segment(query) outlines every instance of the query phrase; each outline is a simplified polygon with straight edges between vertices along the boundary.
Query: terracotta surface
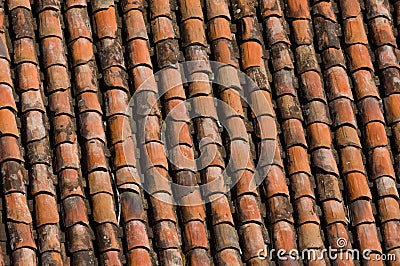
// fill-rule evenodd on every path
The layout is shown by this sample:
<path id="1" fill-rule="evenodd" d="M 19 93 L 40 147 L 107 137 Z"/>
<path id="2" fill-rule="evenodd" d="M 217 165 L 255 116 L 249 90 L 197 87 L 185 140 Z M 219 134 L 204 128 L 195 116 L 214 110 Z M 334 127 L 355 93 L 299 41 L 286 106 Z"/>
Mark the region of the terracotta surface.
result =
<path id="1" fill-rule="evenodd" d="M 359 265 L 400 265 L 400 217 L 399 194 L 400 149 L 400 67 L 399 59 L 400 1 L 374 0 L 121 0 L 63 0 L 8 0 L 0 5 L 0 172 L 3 188 L 0 225 L 0 265 Z M 370 260 L 344 256 L 353 249 L 371 251 Z M 315 252 L 319 256 L 311 259 L 292 257 L 292 249 Z M 327 248 L 338 249 L 336 257 L 328 256 Z M 379 258 L 388 254 L 395 255 L 395 259 L 383 261 Z"/>

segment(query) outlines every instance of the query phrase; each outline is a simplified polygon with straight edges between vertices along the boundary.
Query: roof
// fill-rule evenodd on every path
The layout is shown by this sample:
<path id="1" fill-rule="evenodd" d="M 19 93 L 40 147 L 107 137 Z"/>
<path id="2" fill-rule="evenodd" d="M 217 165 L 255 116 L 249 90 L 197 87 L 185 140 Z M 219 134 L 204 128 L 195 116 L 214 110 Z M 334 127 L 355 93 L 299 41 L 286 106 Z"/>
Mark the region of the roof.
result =
<path id="1" fill-rule="evenodd" d="M 397 33 L 400 23 L 400 1 L 360 0 L 313 1 L 301 0 L 93 0 L 89 2 L 85 0 L 7 0 L 0 8 L 1 27 L 0 34 L 0 164 L 2 183 L 0 233 L 0 265 L 359 265 L 400 265 L 399 155 L 400 151 L 400 70 Z"/>

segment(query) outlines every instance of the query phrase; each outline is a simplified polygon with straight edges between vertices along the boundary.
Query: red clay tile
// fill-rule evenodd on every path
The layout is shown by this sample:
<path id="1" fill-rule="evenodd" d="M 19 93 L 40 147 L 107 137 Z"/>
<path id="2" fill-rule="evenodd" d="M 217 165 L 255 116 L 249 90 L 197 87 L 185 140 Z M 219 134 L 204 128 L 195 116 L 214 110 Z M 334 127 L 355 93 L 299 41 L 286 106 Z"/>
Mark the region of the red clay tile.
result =
<path id="1" fill-rule="evenodd" d="M 346 68 L 345 59 L 344 60 L 344 55 L 341 49 L 333 48 L 327 48 L 326 50 L 322 51 L 321 56 L 322 56 L 322 60 L 324 63 L 324 69 L 328 70 L 329 69 L 336 66 L 339 67 Z"/>
<path id="2" fill-rule="evenodd" d="M 20 97 L 22 104 L 21 108 L 21 112 L 25 114 L 27 112 L 39 111 L 40 113 L 44 113 L 45 109 L 42 98 L 42 92 L 39 90 L 31 90 L 25 92 L 20 95 Z"/>
<path id="3" fill-rule="evenodd" d="M 72 62 L 73 66 L 74 66 L 87 63 L 89 61 L 94 59 L 94 57 L 92 45 L 91 41 L 85 38 L 79 38 L 73 42 L 69 45 L 71 50 L 72 56 L 71 54 Z"/>
<path id="4" fill-rule="evenodd" d="M 374 223 L 375 221 L 373 216 L 371 204 L 370 204 L 369 200 L 358 200 L 349 205 L 351 210 L 352 208 L 352 222 L 354 226 L 356 226 L 363 223 Z M 356 210 L 358 211 L 353 211 Z"/>
<path id="5" fill-rule="evenodd" d="M 12 10 L 11 13 L 12 24 L 15 25 L 13 29 L 15 33 L 15 38 L 19 40 L 19 39 L 26 38 L 34 38 L 35 34 L 32 25 L 32 15 L 30 11 L 30 6 L 28 2 L 28 8 L 17 8 Z M 25 0 L 24 2 L 24 6 L 26 4 Z"/>
<path id="6" fill-rule="evenodd" d="M 53 9 L 57 11 L 59 11 L 61 7 L 59 2 L 54 0 L 43 0 L 39 2 L 37 8 L 38 14 L 46 9 Z"/>
<path id="7" fill-rule="evenodd" d="M 374 42 L 376 46 L 387 45 L 391 45 L 396 46 L 396 43 L 395 38 L 393 34 L 391 22 L 386 18 L 382 17 L 379 17 L 372 20 L 371 19 L 370 25 L 372 32 L 372 37 Z"/>
<path id="8" fill-rule="evenodd" d="M 352 103 L 349 99 L 345 98 L 341 98 L 334 100 L 329 103 L 329 106 L 331 110 L 331 118 L 333 122 L 333 126 L 336 127 L 346 125 L 357 127 L 357 122 L 355 118 Z"/>
<path id="9" fill-rule="evenodd" d="M 400 216 L 399 205 L 396 199 L 391 197 L 385 197 L 387 198 L 383 198 L 378 201 L 380 213 L 381 222 L 384 223 L 391 220 L 398 220 Z"/>
<path id="10" fill-rule="evenodd" d="M 382 122 L 383 124 L 384 120 L 383 115 L 380 108 L 378 100 L 374 98 L 366 98 L 359 102 L 359 108 L 364 117 L 364 124 L 371 122 Z"/>
<path id="11" fill-rule="evenodd" d="M 36 246 L 32 236 L 32 230 L 30 225 L 25 223 L 9 221 L 7 224 L 8 231 L 10 236 L 10 240 L 9 245 L 10 245 L 12 250 L 28 248 L 32 250 L 33 250 L 32 258 L 33 257 L 33 261 L 35 261 L 35 254 L 34 252 L 36 248 Z"/>
<path id="12" fill-rule="evenodd" d="M 289 44 L 290 44 L 290 42 L 284 29 L 280 18 L 276 17 L 272 17 L 265 20 L 265 26 L 267 29 L 267 35 L 268 45 L 271 46 L 279 42 L 283 42 Z"/>
<path id="13" fill-rule="evenodd" d="M 173 65 L 177 63 L 178 61 L 178 57 L 180 57 L 178 40 L 174 39 L 166 39 L 158 44 L 155 48 L 156 48 L 156 52 L 158 56 L 157 58 L 158 64 L 161 68 L 163 68 L 167 66 L 172 64 Z"/>
<path id="14" fill-rule="evenodd" d="M 278 71 L 284 69 L 292 69 L 294 68 L 287 44 L 281 43 L 277 43 L 272 47 L 271 52 L 272 57 L 274 57 L 273 67 L 274 71 Z"/>
<path id="15" fill-rule="evenodd" d="M 11 1 L 7 2 L 8 9 L 11 10 L 12 10 L 19 7 L 28 8 L 26 9 L 30 10 L 30 2 L 26 0 L 20 0 L 16 1 Z"/>
<path id="16" fill-rule="evenodd" d="M 313 21 L 314 23 L 318 38 L 318 49 L 322 51 L 328 48 L 335 48 L 339 49 L 340 47 L 340 43 L 338 38 L 337 37 L 337 32 L 336 23 L 330 20 L 328 20 L 322 17 L 315 17 Z"/>
<path id="17" fill-rule="evenodd" d="M 340 6 L 342 14 L 342 17 L 345 19 L 352 17 L 356 17 L 361 11 L 360 5 L 359 1 L 355 0 L 341 0 L 340 2 Z"/>
<path id="18" fill-rule="evenodd" d="M 133 152 L 126 152 L 129 151 L 135 151 L 135 146 L 133 141 L 132 138 L 128 138 L 122 142 L 121 142 L 114 145 L 112 151 L 114 152 L 114 156 L 113 160 L 114 166 L 117 169 L 124 166 L 136 166 L 136 162 L 135 153 Z"/>
<path id="19" fill-rule="evenodd" d="M 132 227 L 137 233 L 138 234 L 129 234 L 129 238 L 127 240 L 128 244 L 127 242 L 128 249 L 131 249 L 135 247 L 143 247 L 148 248 L 149 242 L 148 244 L 148 240 L 144 237 L 139 237 L 146 235 L 146 230 L 145 226 L 142 222 L 138 221 L 132 221 L 128 223 L 127 223 L 126 227 L 127 229 L 126 230 L 130 231 Z"/>
<path id="20" fill-rule="evenodd" d="M 171 18 L 171 7 L 169 1 L 152 1 L 151 3 L 150 1 L 151 16 L 151 20 L 156 20 L 156 18 L 164 17 Z"/>
<path id="21" fill-rule="evenodd" d="M 327 82 L 326 86 L 327 96 L 330 101 L 334 100 L 341 97 L 345 97 L 351 100 L 353 100 L 353 95 L 352 97 L 351 89 L 348 76 L 345 69 L 341 67 L 333 67 L 325 71 L 325 78 L 330 82 Z"/>
<path id="22" fill-rule="evenodd" d="M 170 39 L 174 39 L 175 34 L 174 29 L 171 22 L 169 18 L 165 17 L 160 17 L 152 21 L 152 32 L 154 36 L 153 37 L 154 42 L 157 43 L 163 40 Z M 141 38 L 147 39 L 147 34 L 140 34 Z M 143 25 L 139 27 L 138 28 L 138 32 L 143 32 L 143 30 L 139 31 L 139 29 L 142 29 L 146 27 Z M 133 24 L 134 25 L 136 24 L 136 20 L 132 20 L 129 25 Z M 129 33 L 128 33 L 128 35 L 134 35 Z M 129 14 L 132 13 L 131 11 Z M 141 13 L 140 16 L 142 16 Z"/>
<path id="23" fill-rule="evenodd" d="M 308 222 L 319 224 L 319 220 L 315 202 L 314 200 L 308 197 L 304 197 L 303 199 L 297 201 L 293 204 L 295 209 L 296 207 L 299 211 L 298 210 L 299 215 L 298 222 L 299 224 L 310 223 Z"/>
<path id="24" fill-rule="evenodd" d="M 325 96 L 322 87 L 323 89 L 322 81 L 320 76 L 318 72 L 314 71 L 310 71 L 302 74 L 301 75 L 301 84 L 303 88 L 302 89 L 305 98 L 307 102 L 314 100 L 312 99 L 323 101 L 321 102 L 326 102 Z"/>
<path id="25" fill-rule="evenodd" d="M 298 72 L 301 74 L 308 71 L 319 71 L 319 65 L 312 46 L 307 45 L 303 45 L 296 48 L 295 52 L 296 56 L 296 60 L 298 61 Z"/>
<path id="26" fill-rule="evenodd" d="M 185 20 L 182 24 L 182 31 L 186 32 L 186 34 L 182 36 L 182 40 L 183 46 L 184 47 L 192 45 L 199 45 L 206 46 L 206 42 L 207 44 L 205 33 L 203 27 L 203 21 L 199 19 L 188 19 L 190 20 Z"/>
<path id="27" fill-rule="evenodd" d="M 40 192 L 46 192 L 50 194 L 55 195 L 55 189 L 52 185 L 54 181 L 54 179 L 53 174 L 49 171 L 48 167 L 42 164 L 37 164 L 32 166 L 32 172 L 31 176 L 32 180 L 32 187 L 31 191 L 33 195 Z"/>
<path id="28" fill-rule="evenodd" d="M 38 227 L 42 225 L 49 224 L 55 224 L 59 222 L 59 216 L 57 210 L 57 205 L 56 200 L 53 196 L 44 194 L 40 194 L 35 197 L 36 206 L 35 204 L 36 218 L 36 224 Z"/>
<path id="29" fill-rule="evenodd" d="M 400 77 L 400 70 L 399 72 L 397 68 L 388 68 L 382 71 L 382 78 L 383 84 L 385 91 L 385 95 L 390 95 L 388 94 L 396 93 L 400 92 L 400 88 L 398 80 Z"/>
<path id="30" fill-rule="evenodd" d="M 285 95 L 280 97 L 277 101 L 279 106 L 280 106 L 280 113 L 282 120 L 282 121 L 286 121 L 288 119 L 297 119 L 301 121 L 303 120 L 301 108 L 297 98 L 292 96 L 293 95 Z"/>
<path id="31" fill-rule="evenodd" d="M 79 167 L 78 148 L 76 144 L 68 143 L 62 143 L 55 148 L 55 155 L 59 158 L 56 163 L 55 167 L 55 171 L 58 172 L 62 170 L 63 169 L 68 168 L 79 169 Z"/>
<path id="32" fill-rule="evenodd" d="M 52 255 L 47 258 L 51 261 L 55 261 L 56 264 L 60 263 L 58 262 L 61 258 L 61 254 L 60 253 L 61 249 L 59 241 L 60 236 L 59 231 L 58 224 L 53 224 L 55 225 L 49 225 L 41 227 L 38 228 L 38 234 L 41 235 L 48 235 L 48 239 L 39 239 L 39 248 L 40 252 L 49 252 L 53 253 Z M 45 261 L 43 254 L 41 258 Z"/>
<path id="33" fill-rule="evenodd" d="M 261 2 L 261 7 L 262 17 L 264 18 L 276 16 L 278 17 L 282 17 L 283 15 L 279 1 L 271 0 L 264 0 L 262 1 Z"/>
<path id="34" fill-rule="evenodd" d="M 65 90 L 61 91 L 57 91 L 51 94 L 50 97 L 50 105 L 49 107 L 51 115 L 56 116 L 64 115 L 73 116 L 73 111 L 71 110 L 72 108 L 70 101 L 70 91 L 68 90 Z"/>
<path id="35" fill-rule="evenodd" d="M 130 251 L 127 254 L 129 260 L 132 264 L 134 266 L 139 266 L 143 265 L 144 266 L 148 266 L 152 265 L 151 257 L 150 256 L 147 250 L 146 250 L 142 248 L 138 248 Z"/>
<path id="36" fill-rule="evenodd" d="M 71 8 L 66 11 L 65 16 L 67 26 L 72 30 L 69 30 L 69 42 L 71 42 L 79 38 L 80 37 L 82 37 L 90 39 L 92 38 L 90 29 L 86 24 L 89 19 L 87 12 L 82 8 Z M 72 6 L 76 4 L 80 6 L 82 6 L 86 5 L 86 2 L 81 0 L 77 0 L 76 3 L 70 3 L 74 1 L 69 1 L 65 4 L 70 5 Z M 83 3 L 81 3 L 77 2 L 79 1 Z"/>
<path id="37" fill-rule="evenodd" d="M 107 1 L 94 1 L 90 4 L 92 4 L 92 8 L 94 13 L 98 11 L 104 10 L 114 6 L 114 2 L 110 0 L 105 0 Z"/>
<path id="38" fill-rule="evenodd" d="M 312 6 L 312 10 L 313 14 L 315 17 L 320 16 L 327 20 L 331 20 L 331 21 L 336 23 L 337 22 L 335 13 L 334 12 L 332 8 L 332 4 L 329 2 L 320 2 L 318 3 L 317 3 Z"/>
<path id="39" fill-rule="evenodd" d="M 292 249 L 296 248 L 294 242 L 295 237 L 294 231 L 291 224 L 287 222 L 280 222 L 282 223 L 277 223 L 273 225 L 274 235 L 274 239 L 277 248 L 281 248 L 285 250 L 286 252 Z"/>
<path id="40" fill-rule="evenodd" d="M 328 112 L 328 108 L 323 102 L 317 101 L 312 101 L 306 105 L 309 109 L 309 113 L 308 117 L 306 117 L 305 121 L 307 125 L 309 125 L 313 123 L 324 123 L 329 125 L 331 122 Z"/>
<path id="41" fill-rule="evenodd" d="M 43 53 L 43 64 L 45 68 L 55 65 L 67 66 L 67 64 L 66 59 L 64 55 L 65 53 L 63 44 L 61 39 L 54 37 L 47 37 L 42 41 L 44 49 L 46 52 Z"/>
<path id="42" fill-rule="evenodd" d="M 3 192 L 5 193 L 9 193 L 16 192 L 25 193 L 25 174 L 24 170 L 22 166 L 19 162 L 11 161 L 7 161 L 9 162 L 5 162 L 1 165 L 2 177 L 4 181 L 3 182 Z"/>
<path id="43" fill-rule="evenodd" d="M 225 263 L 229 265 L 238 265 L 241 263 L 241 259 L 236 250 L 230 249 L 225 249 L 215 255 L 215 259 L 217 262 L 222 264 Z"/>
<path id="44" fill-rule="evenodd" d="M 75 84 L 74 88 L 75 92 L 75 94 L 78 94 L 84 92 L 97 92 L 98 88 L 97 87 L 97 80 L 95 67 L 93 62 L 89 62 L 89 63 L 81 65 L 74 67 Z"/>
<path id="45" fill-rule="evenodd" d="M 381 248 L 378 241 L 375 240 L 378 239 L 376 235 L 377 233 L 374 224 L 362 224 L 356 227 L 358 234 L 360 238 L 359 242 L 360 244 L 360 248 L 363 250 L 368 249 L 380 252 L 382 252 Z"/>
<path id="46" fill-rule="evenodd" d="M 272 224 L 278 223 L 282 221 L 288 222 L 292 224 L 294 221 L 293 222 L 292 211 L 292 207 L 289 201 L 288 197 L 280 196 L 276 196 L 269 199 L 269 203 L 268 204 L 271 209 L 271 213 L 268 215 L 270 220 Z"/>
<path id="47" fill-rule="evenodd" d="M 398 221 L 390 221 L 382 225 L 382 229 L 383 233 L 387 236 L 385 248 L 388 249 L 390 249 L 397 248 L 399 243 L 399 226 L 400 226 Z"/>
<path id="48" fill-rule="evenodd" d="M 388 1 L 382 0 L 384 1 L 366 1 L 365 6 L 367 13 L 367 18 L 370 20 L 379 16 L 383 16 L 389 19 L 391 18 L 391 16 L 389 10 L 389 5 Z"/>
<path id="49" fill-rule="evenodd" d="M 100 193 L 93 195 L 91 198 L 92 202 L 93 220 L 98 223 L 110 223 L 117 224 L 116 215 L 115 216 L 114 205 L 114 201 L 113 196 L 107 193 Z"/>
<path id="50" fill-rule="evenodd" d="M 365 59 L 369 58 L 369 54 L 368 50 L 366 46 L 362 44 L 355 44 L 353 45 L 352 45 L 347 48 L 347 53 L 349 54 L 350 64 L 349 62 L 349 67 L 351 71 L 355 71 L 364 68 L 370 69 L 372 72 L 373 68 L 371 61 Z"/>
<path id="51" fill-rule="evenodd" d="M 28 62 L 35 64 L 37 64 L 37 60 L 36 55 L 34 48 L 34 43 L 32 39 L 24 38 L 25 39 L 20 39 L 15 41 L 14 44 L 14 63 L 17 64 Z"/>
<path id="52" fill-rule="evenodd" d="M 314 194 L 312 186 L 310 177 L 308 174 L 304 173 L 298 173 L 290 176 L 290 180 L 292 189 L 295 192 L 292 196 L 294 200 L 296 200 L 304 196 L 309 196 Z"/>
<path id="53" fill-rule="evenodd" d="M 314 166 L 315 167 L 322 170 L 323 171 L 336 175 L 338 175 L 338 170 L 336 166 L 336 162 L 331 150 L 325 149 L 320 149 L 313 152 L 312 155 Z"/>
<path id="54" fill-rule="evenodd" d="M 361 149 L 362 147 L 360 141 L 357 130 L 353 127 L 348 125 L 344 125 L 335 130 L 336 143 L 340 148 L 350 146 L 356 147 Z"/>
<path id="55" fill-rule="evenodd" d="M 100 115 L 102 114 L 102 111 L 97 94 L 92 92 L 86 92 L 82 93 L 76 97 L 77 101 L 77 107 L 79 111 L 80 114 L 84 114 L 85 112 L 92 113 L 96 113 Z"/>
<path id="56" fill-rule="evenodd" d="M 371 168 L 371 172 L 373 179 L 375 179 L 382 176 L 389 176 L 393 177 L 395 176 L 392 163 L 391 162 L 389 150 L 385 147 L 380 147 L 373 150 L 370 155 L 372 160 L 374 161 L 374 164 L 370 166 Z"/>
<path id="57" fill-rule="evenodd" d="M 224 19 L 230 20 L 230 14 L 228 6 L 228 2 L 225 0 L 211 0 L 213 1 L 206 2 L 207 6 L 207 16 L 209 20 L 219 17 L 224 17 Z"/>
<path id="58" fill-rule="evenodd" d="M 194 73 L 191 77 L 192 81 L 193 80 L 197 82 L 189 84 L 189 98 L 197 97 L 201 95 L 207 95 L 211 94 L 212 89 L 209 82 L 207 73 Z"/>
<path id="59" fill-rule="evenodd" d="M 67 237 L 72 240 L 73 243 L 66 243 L 70 246 L 68 246 L 68 250 L 72 252 L 76 252 L 84 250 L 86 250 L 91 247 L 90 235 L 88 231 L 89 230 L 87 226 L 83 224 L 76 224 L 76 225 L 69 228 L 67 232 Z"/>
<path id="60" fill-rule="evenodd" d="M 17 223 L 23 223 L 28 225 L 32 222 L 32 218 L 29 211 L 27 203 L 27 200 L 24 194 L 20 193 L 12 193 L 5 195 L 5 200 L 7 208 L 7 219 L 11 220 Z"/>
<path id="61" fill-rule="evenodd" d="M 148 50 L 148 44 L 146 40 L 140 39 L 136 39 L 131 41 L 125 46 L 128 52 L 128 54 L 129 68 L 133 68 L 139 66 L 139 65 L 143 65 L 147 66 L 151 68 L 153 66 L 152 65 L 149 53 L 143 52 Z"/>
<path id="62" fill-rule="evenodd" d="M 88 218 L 85 209 L 85 204 L 82 197 L 77 196 L 73 196 L 67 198 L 63 200 L 63 211 L 65 216 L 64 217 L 64 224 L 66 227 L 70 227 L 78 223 L 82 223 L 87 224 L 88 222 Z"/>
<path id="63" fill-rule="evenodd" d="M 373 198 L 369 190 L 367 181 L 365 175 L 357 172 L 353 172 L 346 175 L 346 181 L 348 185 L 349 189 L 348 197 L 351 202 L 355 200 L 356 200 L 367 197 L 369 199 Z"/>
<path id="64" fill-rule="evenodd" d="M 46 85 L 47 93 L 49 94 L 56 91 L 66 89 L 70 87 L 70 78 L 64 66 L 57 65 L 53 65 L 46 70 L 47 81 Z"/>
<path id="65" fill-rule="evenodd" d="M 46 139 L 42 139 L 42 140 L 35 142 L 34 142 L 27 144 L 27 150 L 28 150 L 27 154 L 26 154 L 28 158 L 30 163 L 34 164 L 39 163 L 50 164 L 51 162 L 50 151 L 48 143 Z"/>
<path id="66" fill-rule="evenodd" d="M 216 242 L 216 246 L 215 248 L 217 252 L 228 249 L 238 249 L 240 248 L 238 244 L 238 237 L 235 228 L 228 224 L 219 224 L 214 227 L 214 231 L 215 231 L 218 238 Z"/>
<path id="67" fill-rule="evenodd" d="M 189 19 L 197 19 L 201 20 L 203 19 L 203 15 L 202 8 L 200 2 L 196 1 L 179 1 L 179 6 L 181 10 L 180 13 L 182 17 L 182 21 L 185 21 Z"/>
<path id="68" fill-rule="evenodd" d="M 301 19 L 305 19 L 310 18 L 310 8 L 307 1 L 299 1 L 289 0 L 287 4 L 289 6 L 287 15 L 291 18 Z"/>
<path id="69" fill-rule="evenodd" d="M 59 180 L 61 189 L 61 199 L 64 199 L 70 196 L 84 196 L 84 193 L 81 186 L 81 182 L 79 174 L 75 169 L 64 169 L 59 175 Z"/>
<path id="70" fill-rule="evenodd" d="M 161 223 L 158 223 L 156 227 L 154 229 L 159 235 L 163 235 L 164 237 L 163 239 L 159 239 L 157 243 L 157 247 L 161 249 L 165 249 L 175 247 L 180 244 L 179 243 L 179 238 L 177 234 L 176 233 L 175 224 L 171 222 L 165 222 Z"/>
<path id="71" fill-rule="evenodd" d="M 373 123 L 368 123 L 365 127 L 365 132 L 367 141 L 367 147 L 370 149 L 381 146 L 386 146 L 387 144 L 387 139 L 386 132 L 384 127 L 381 123 L 377 122 L 371 122 Z"/>
<path id="72" fill-rule="evenodd" d="M 241 37 L 242 41 L 250 41 L 261 42 L 262 39 L 261 35 L 259 31 L 259 27 L 257 19 L 254 17 L 244 17 L 239 25 L 239 30 Z"/>
<path id="73" fill-rule="evenodd" d="M 2 121 L 2 123 L 0 123 L 0 136 L 9 135 L 13 136 L 17 138 L 19 137 L 19 134 L 14 113 L 10 110 L 6 109 L 0 109 L 0 121 Z"/>
<path id="74" fill-rule="evenodd" d="M 0 155 L 0 163 L 2 163 L 9 160 L 13 160 L 22 162 L 23 160 L 18 144 L 18 142 L 16 138 L 12 136 L 4 136 L 0 138 L 0 147 L 2 147 L 2 151 L 3 151 Z"/>
<path id="75" fill-rule="evenodd" d="M 105 69 L 103 75 L 104 73 L 104 82 L 106 85 L 126 91 L 128 91 L 128 85 L 126 73 L 119 67 L 108 67 L 110 68 Z M 136 68 L 132 71 L 134 71 L 139 68 Z"/>
<path id="76" fill-rule="evenodd" d="M 3 83 L 12 87 L 13 85 L 13 83 L 11 79 L 11 75 L 9 65 L 8 67 L 9 63 L 8 60 L 1 58 L 0 61 L 1 70 L 0 71 L 0 79 L 1 83 Z"/>
<path id="77" fill-rule="evenodd" d="M 106 38 L 97 43 L 97 50 L 102 50 L 102 53 L 100 55 L 100 64 L 102 69 L 107 69 L 113 67 L 119 67 L 112 69 L 108 70 L 112 73 L 105 73 L 106 78 L 110 80 L 118 79 L 119 77 L 125 75 L 115 70 L 125 69 L 124 60 L 122 56 L 122 48 L 120 44 L 114 39 L 110 38 Z M 119 74 L 117 77 L 117 73 Z M 124 79 L 124 77 L 121 78 Z"/>
<path id="78" fill-rule="evenodd" d="M 376 86 L 370 71 L 368 70 L 359 70 L 355 72 L 354 72 L 352 76 L 353 78 L 353 83 L 356 93 L 358 100 L 360 100 L 364 98 L 365 97 L 370 96 L 375 97 L 379 99 L 379 94 L 378 94 Z"/>
<path id="79" fill-rule="evenodd" d="M 305 159 L 308 158 L 307 150 L 302 147 L 298 146 L 294 146 L 286 150 L 288 151 L 289 158 L 288 165 L 288 169 L 290 173 L 297 173 L 301 172 L 310 173 L 311 171 L 308 160 Z"/>
<path id="80" fill-rule="evenodd" d="M 92 140 L 88 141 L 83 145 L 82 145 L 84 149 L 84 155 L 87 159 L 86 166 L 86 171 L 89 173 L 96 170 L 107 170 L 107 165 L 106 158 L 104 152 L 104 143 L 98 140 Z"/>
<path id="81" fill-rule="evenodd" d="M 400 68 L 400 66 L 397 58 L 396 51 L 394 47 L 389 45 L 384 45 L 377 48 L 376 51 L 377 56 L 378 66 L 380 70 L 385 69 L 389 67 L 393 67 Z"/>
<path id="82" fill-rule="evenodd" d="M 57 11 L 49 10 L 45 10 L 39 14 L 39 24 L 42 25 L 39 29 L 39 35 L 41 38 L 46 37 L 52 36 L 62 38 L 62 31 L 60 27 L 59 26 L 60 23 L 58 13 Z"/>
<path id="83" fill-rule="evenodd" d="M 91 140 L 95 139 L 99 140 L 104 143 L 106 139 L 101 118 L 101 117 L 98 113 L 92 112 L 84 112 L 80 117 L 81 121 L 80 126 L 80 131 L 81 137 L 85 139 L 86 140 Z"/>
<path id="84" fill-rule="evenodd" d="M 37 89 L 40 87 L 39 82 L 39 73 L 36 65 L 28 63 L 24 64 L 17 65 L 16 72 L 15 72 L 18 77 L 18 79 L 16 83 L 18 89 L 22 91 L 28 90 L 31 89 Z"/>
<path id="85" fill-rule="evenodd" d="M 338 221 L 345 224 L 347 223 L 346 215 L 342 206 L 343 203 L 333 200 L 329 201 L 327 201 L 322 204 L 326 219 L 327 223 L 328 224 L 337 223 Z"/>
<path id="86" fill-rule="evenodd" d="M 386 116 L 388 124 L 390 125 L 394 123 L 396 123 L 400 121 L 400 110 L 397 104 L 400 95 L 398 94 L 393 94 L 384 99 L 385 106 L 387 106 L 386 111 Z"/>
<path id="87" fill-rule="evenodd" d="M 258 244 L 263 242 L 262 240 L 262 236 L 261 227 L 257 224 L 253 223 L 249 223 L 240 227 L 239 231 L 239 235 L 250 235 L 253 237 L 251 238 L 247 238 L 245 239 L 246 243 L 243 247 L 243 254 L 245 261 L 246 261 L 253 257 L 256 257 L 258 251 L 264 248 L 264 246 Z"/>
<path id="88" fill-rule="evenodd" d="M 343 28 L 345 40 L 345 43 L 349 45 L 358 43 L 367 45 L 368 41 L 363 22 L 363 18 L 361 14 L 360 14 L 355 17 L 344 20 L 343 24 Z"/>
<path id="89" fill-rule="evenodd" d="M 317 224 L 311 223 L 308 223 L 301 225 L 298 230 L 298 234 L 302 236 L 303 236 L 301 241 L 299 244 L 299 249 L 302 250 L 303 248 L 312 247 L 317 247 L 315 248 L 321 247 L 324 245 L 321 238 L 320 239 L 319 235 L 315 233 L 320 231 L 320 226 Z"/>
<path id="90" fill-rule="evenodd" d="M 299 45 L 309 45 L 313 43 L 312 36 L 312 30 L 310 24 L 308 20 L 294 20 L 292 24 L 293 30 L 293 34 L 295 42 Z"/>
<path id="91" fill-rule="evenodd" d="M 230 21 L 228 20 L 224 17 L 217 17 L 209 22 L 209 40 L 212 42 L 220 38 L 224 38 L 228 40 L 232 40 L 232 35 L 230 27 Z"/>
<path id="92" fill-rule="evenodd" d="M 117 33 L 117 29 L 118 29 L 115 17 L 115 9 L 113 8 L 107 8 L 109 9 L 102 10 L 94 14 L 95 27 L 95 31 L 98 38 L 100 39 L 108 37 L 113 38 L 115 38 Z"/>
<path id="93" fill-rule="evenodd" d="M 224 59 L 220 58 L 220 62 L 225 63 L 230 65 L 228 66 L 224 66 L 219 68 L 217 74 L 217 81 L 220 86 L 221 92 L 220 91 L 221 97 L 227 96 L 226 97 L 230 95 L 234 95 L 233 99 L 238 99 L 238 95 L 241 90 L 242 90 L 237 70 L 235 67 L 237 67 L 237 65 L 236 60 L 230 61 L 228 59 L 227 63 Z M 237 107 L 235 108 L 234 108 L 238 113 L 242 113 L 242 111 L 239 111 Z M 223 90 L 227 88 L 227 91 Z"/>

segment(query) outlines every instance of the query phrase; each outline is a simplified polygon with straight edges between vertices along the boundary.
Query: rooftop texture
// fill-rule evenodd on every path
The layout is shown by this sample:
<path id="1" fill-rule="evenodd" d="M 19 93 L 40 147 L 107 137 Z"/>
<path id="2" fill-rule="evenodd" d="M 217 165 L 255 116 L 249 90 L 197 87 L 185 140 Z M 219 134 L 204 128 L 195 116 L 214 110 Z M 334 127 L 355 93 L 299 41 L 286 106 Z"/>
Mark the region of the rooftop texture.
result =
<path id="1" fill-rule="evenodd" d="M 400 265 L 400 209 L 399 205 L 400 171 L 400 68 L 397 32 L 400 28 L 400 1 L 392 0 L 282 0 L 111 0 L 8 0 L 0 4 L 0 174 L 2 182 L 0 228 L 0 265 L 356 265 Z M 313 259 L 291 257 L 290 250 L 313 250 L 318 256 Z M 370 250 L 369 259 L 343 255 L 352 250 Z M 336 249 L 336 258 L 326 253 L 328 248 Z M 391 259 L 381 260 L 390 253 Z M 127 112 L 133 104 L 133 114 Z"/>

